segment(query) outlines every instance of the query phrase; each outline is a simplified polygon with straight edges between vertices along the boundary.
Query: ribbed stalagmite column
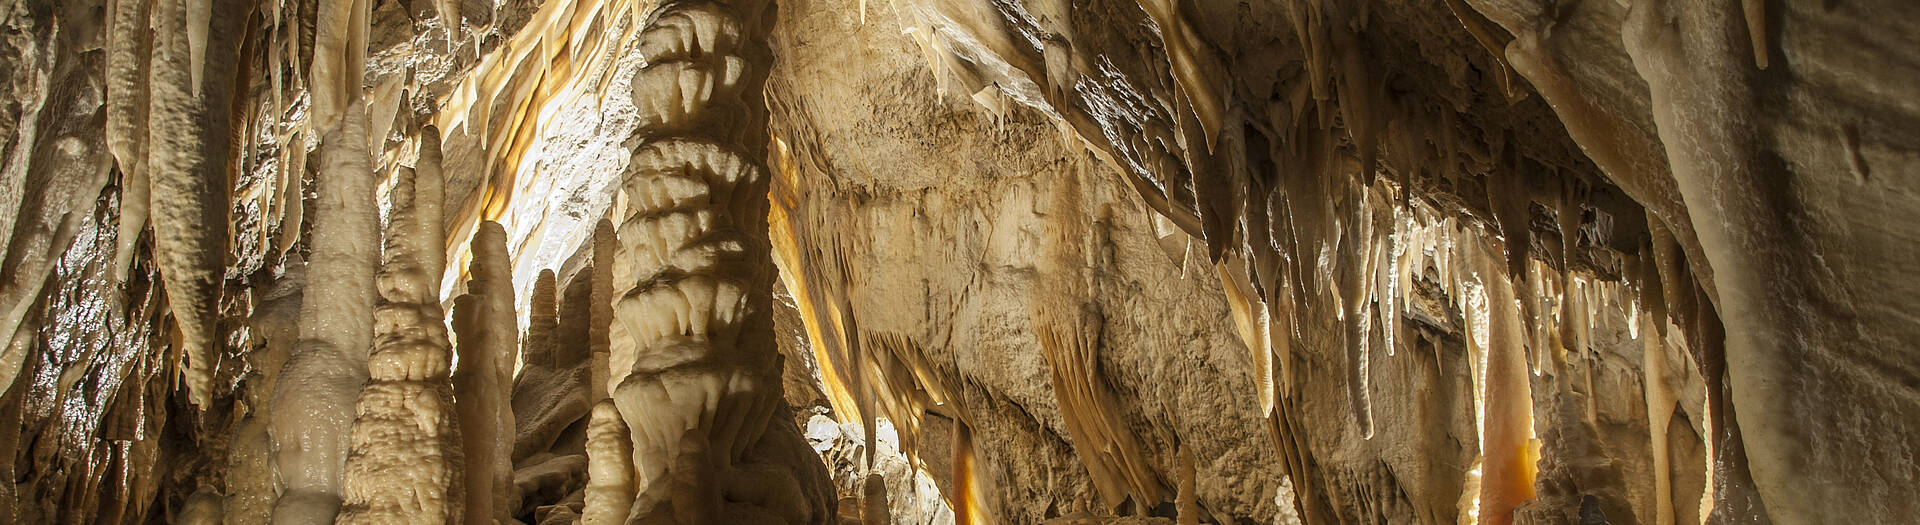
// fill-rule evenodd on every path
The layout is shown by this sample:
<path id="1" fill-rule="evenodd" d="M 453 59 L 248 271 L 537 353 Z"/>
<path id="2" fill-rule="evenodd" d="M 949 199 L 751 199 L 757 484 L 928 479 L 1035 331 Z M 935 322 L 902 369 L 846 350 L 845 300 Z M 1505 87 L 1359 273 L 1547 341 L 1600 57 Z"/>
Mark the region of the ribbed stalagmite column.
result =
<path id="1" fill-rule="evenodd" d="M 377 280 L 381 301 L 374 315 L 375 345 L 368 365 L 370 382 L 360 394 L 345 475 L 345 506 L 336 523 L 343 524 L 408 523 L 458 523 L 464 502 L 460 473 L 461 448 L 452 395 L 450 345 L 439 298 L 444 240 L 441 210 L 443 195 L 437 133 L 430 127 L 421 134 L 421 156 L 416 170 L 403 169 L 391 192 L 394 212 L 385 241 L 387 260 Z"/>
<path id="2" fill-rule="evenodd" d="M 453 376 L 462 441 L 466 523 L 481 525 L 508 522 L 512 495 L 512 451 L 514 428 L 509 397 L 518 338 L 505 229 L 492 221 L 482 223 L 474 235 L 467 293 L 456 300 L 453 324 L 458 340 L 459 369 Z"/>
<path id="3" fill-rule="evenodd" d="M 589 422 L 586 449 L 589 458 L 588 469 L 588 482 L 585 489 L 582 523 L 586 525 L 619 525 L 625 523 L 633 501 L 634 469 L 630 454 L 631 448 L 630 436 L 612 400 L 602 399 L 593 406 Z"/>
<path id="4" fill-rule="evenodd" d="M 641 33 L 640 51 L 648 64 L 634 78 L 634 98 L 642 119 L 639 144 L 623 182 L 624 213 L 618 218 L 622 250 L 614 266 L 616 319 L 609 362 L 613 401 L 631 432 L 637 493 L 628 519 L 647 523 L 823 523 L 829 516 L 826 486 L 815 487 L 823 466 L 803 453 L 806 445 L 796 430 L 769 425 L 782 401 L 778 356 L 771 323 L 771 263 L 767 233 L 767 181 L 763 167 L 765 107 L 759 100 L 769 56 L 761 42 L 771 3 L 762 1 L 720 3 L 689 1 L 660 6 Z"/>

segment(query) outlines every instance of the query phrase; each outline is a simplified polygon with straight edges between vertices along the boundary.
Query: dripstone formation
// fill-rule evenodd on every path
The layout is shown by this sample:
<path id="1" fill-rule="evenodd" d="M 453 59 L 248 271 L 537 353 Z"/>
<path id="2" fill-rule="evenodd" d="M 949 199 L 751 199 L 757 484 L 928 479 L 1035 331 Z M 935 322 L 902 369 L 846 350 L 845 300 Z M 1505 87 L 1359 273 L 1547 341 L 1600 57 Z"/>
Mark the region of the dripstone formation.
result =
<path id="1" fill-rule="evenodd" d="M 1902 0 L 1693 2 L 1676 0 L 20 0 L 0 6 L 0 480 L 0 523 L 537 524 L 1884 523 L 1919 515 L 1920 320 L 1908 313 L 1920 276 L 1920 48 L 1920 3 Z"/>

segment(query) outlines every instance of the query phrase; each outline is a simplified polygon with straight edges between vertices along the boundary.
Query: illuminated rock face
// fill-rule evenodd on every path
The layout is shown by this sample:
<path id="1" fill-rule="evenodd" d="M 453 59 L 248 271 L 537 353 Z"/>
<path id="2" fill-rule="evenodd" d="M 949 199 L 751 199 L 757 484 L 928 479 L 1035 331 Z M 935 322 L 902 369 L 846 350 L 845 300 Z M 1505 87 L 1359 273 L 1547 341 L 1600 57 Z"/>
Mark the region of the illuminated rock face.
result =
<path id="1" fill-rule="evenodd" d="M 1920 57 L 1913 2 L 1658 1 L 694 0 L 20 0 L 0 14 L 0 347 L 0 522 L 207 523 L 1237 523 L 1896 522 L 1913 515 L 1920 414 L 1911 297 L 1920 291 L 1911 224 L 1920 218 Z"/>

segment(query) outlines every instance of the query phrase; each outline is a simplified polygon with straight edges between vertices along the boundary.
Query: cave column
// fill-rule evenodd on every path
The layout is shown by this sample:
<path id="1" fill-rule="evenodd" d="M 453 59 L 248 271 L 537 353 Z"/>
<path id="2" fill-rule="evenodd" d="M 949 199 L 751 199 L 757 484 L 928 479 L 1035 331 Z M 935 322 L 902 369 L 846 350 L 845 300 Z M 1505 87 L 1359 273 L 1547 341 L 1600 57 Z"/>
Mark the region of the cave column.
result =
<path id="1" fill-rule="evenodd" d="M 831 495 L 800 480 L 819 480 L 812 471 L 823 470 L 791 424 L 774 416 L 782 401 L 779 357 L 772 331 L 771 288 L 774 275 L 767 234 L 768 182 L 764 168 L 766 110 L 760 96 L 771 57 L 762 40 L 774 7 L 770 1 L 715 2 L 681 1 L 660 6 L 640 34 L 640 52 L 647 62 L 634 79 L 634 99 L 640 114 L 639 145 L 624 177 L 615 219 L 621 244 L 614 268 L 614 309 L 608 383 L 613 403 L 630 432 L 636 476 L 629 521 L 683 523 L 825 523 Z"/>

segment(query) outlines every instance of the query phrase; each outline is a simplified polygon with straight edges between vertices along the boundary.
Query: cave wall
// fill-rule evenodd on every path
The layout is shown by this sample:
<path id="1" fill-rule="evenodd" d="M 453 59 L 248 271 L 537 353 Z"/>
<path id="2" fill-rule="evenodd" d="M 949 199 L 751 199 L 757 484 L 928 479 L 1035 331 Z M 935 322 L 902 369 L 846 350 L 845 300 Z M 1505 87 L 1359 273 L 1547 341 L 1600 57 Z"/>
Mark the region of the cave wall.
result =
<path id="1" fill-rule="evenodd" d="M 750 90 L 747 151 L 770 179 L 769 261 L 780 268 L 775 301 L 753 323 L 776 325 L 787 405 L 771 421 L 796 453 L 800 428 L 821 417 L 846 430 L 812 439 L 832 473 L 842 519 L 884 470 L 892 520 L 984 523 L 1168 518 L 1188 522 L 1751 522 L 1883 521 L 1912 514 L 1914 426 L 1920 417 L 1907 343 L 1920 327 L 1900 306 L 1914 290 L 1915 151 L 1920 151 L 1912 6 L 1902 2 L 1728 3 L 1483 0 L 1180 2 L 1161 0 L 786 0 L 767 10 L 750 61 L 768 68 L 765 92 Z M 302 307 L 365 319 L 365 329 L 447 340 L 374 323 L 377 228 L 404 239 L 405 173 L 427 173 L 423 141 L 445 152 L 443 205 L 437 292 L 393 295 L 453 313 L 483 231 L 499 233 L 487 326 L 511 378 L 495 382 L 518 427 L 493 488 L 501 517 L 566 523 L 587 510 L 592 435 L 593 346 L 631 342 L 596 334 L 613 252 L 593 250 L 593 224 L 635 212 L 615 195 L 645 137 L 651 90 L 633 79 L 661 59 L 641 35 L 663 9 L 639 0 L 26 1 L 0 8 L 0 141 L 0 370 L 10 383 L 0 401 L 1 514 L 8 520 L 264 522 L 298 468 L 259 459 L 289 447 L 268 424 L 295 341 L 344 335 Z M 353 336 L 337 351 L 351 369 L 373 352 Z M 343 419 L 335 453 L 320 470 L 349 466 Z M 915 494 L 925 470 L 940 503 Z M 306 294 L 310 266 L 330 288 Z"/>

